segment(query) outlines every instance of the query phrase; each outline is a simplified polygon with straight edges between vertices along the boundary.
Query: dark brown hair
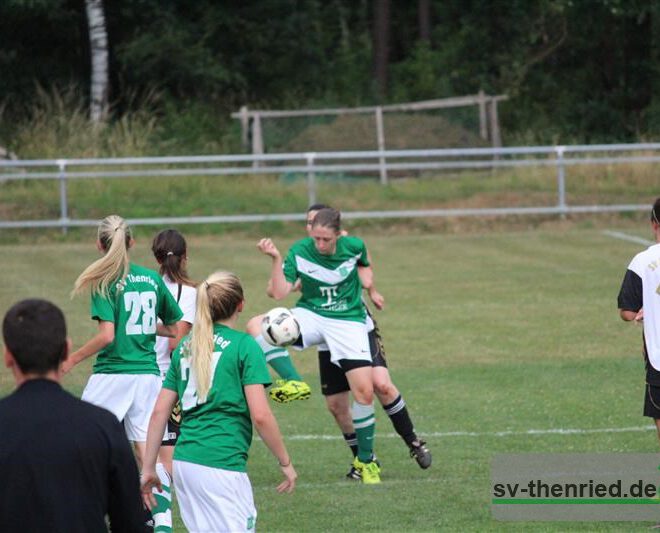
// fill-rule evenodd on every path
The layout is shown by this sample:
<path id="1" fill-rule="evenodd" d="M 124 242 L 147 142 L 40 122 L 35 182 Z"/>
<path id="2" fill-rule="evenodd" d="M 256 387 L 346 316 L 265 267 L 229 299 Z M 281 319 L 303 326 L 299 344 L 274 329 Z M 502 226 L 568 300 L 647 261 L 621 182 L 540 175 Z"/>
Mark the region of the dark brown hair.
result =
<path id="1" fill-rule="evenodd" d="M 61 310 L 49 301 L 38 299 L 25 299 L 13 305 L 5 315 L 2 326 L 2 333 L 6 347 L 12 354 L 18 366 L 23 373 L 41 375 L 57 369 L 66 356 L 67 342 L 67 333 L 65 319 Z"/>
<path id="2" fill-rule="evenodd" d="M 338 233 L 341 231 L 341 219 L 340 212 L 333 208 L 328 207 L 319 210 L 316 214 L 312 222 L 312 227 L 318 227 L 316 226 L 326 227 L 331 229 Z"/>
<path id="3" fill-rule="evenodd" d="M 152 244 L 152 251 L 160 266 L 159 271 L 162 276 L 167 276 L 173 281 L 179 284 L 193 286 L 197 285 L 189 277 L 184 262 L 187 251 L 187 247 L 185 239 L 181 233 L 174 229 L 167 229 L 158 233 L 154 238 Z"/>
<path id="4" fill-rule="evenodd" d="M 651 221 L 656 223 L 660 225 L 660 198 L 657 198 L 654 204 L 653 205 L 651 212 Z"/>

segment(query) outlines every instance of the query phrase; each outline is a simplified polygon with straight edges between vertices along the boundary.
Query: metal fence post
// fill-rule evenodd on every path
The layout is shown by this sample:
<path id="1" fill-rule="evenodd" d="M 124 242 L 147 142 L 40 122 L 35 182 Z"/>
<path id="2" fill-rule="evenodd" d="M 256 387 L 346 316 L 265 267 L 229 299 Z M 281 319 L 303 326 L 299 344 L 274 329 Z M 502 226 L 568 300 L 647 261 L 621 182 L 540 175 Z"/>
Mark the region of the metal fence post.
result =
<path id="1" fill-rule="evenodd" d="M 62 233 L 67 234 L 68 229 L 66 223 L 68 220 L 68 212 L 67 189 L 66 160 L 60 159 L 57 163 L 59 170 L 59 179 L 60 201 L 60 219 L 63 224 L 62 227 Z"/>
<path id="2" fill-rule="evenodd" d="M 566 206 L 565 173 L 564 154 L 566 147 L 564 146 L 556 146 L 555 149 L 556 154 L 557 174 L 558 202 L 558 207 L 560 211 L 561 218 L 565 218 L 566 214 Z"/>
<path id="3" fill-rule="evenodd" d="M 307 177 L 308 199 L 308 206 L 316 204 L 316 182 L 315 178 L 314 165 L 316 153 L 305 153 L 308 169 Z"/>
<path id="4" fill-rule="evenodd" d="M 480 90 L 478 94 L 479 119 L 480 127 L 480 137 L 485 140 L 488 138 L 488 130 L 487 107 L 486 97 L 483 90 Z"/>
<path id="5" fill-rule="evenodd" d="M 252 121 L 252 155 L 262 155 L 264 152 L 264 145 L 263 138 L 261 117 L 259 113 L 254 113 Z M 262 164 L 257 160 L 253 160 L 253 168 L 258 168 Z"/>
<path id="6" fill-rule="evenodd" d="M 383 113 L 382 107 L 378 106 L 376 109 L 376 115 L 377 141 L 379 152 L 384 152 L 385 148 L 384 132 Z M 386 164 L 384 155 L 379 156 L 380 179 L 380 183 L 387 186 L 388 180 Z"/>
<path id="7" fill-rule="evenodd" d="M 247 151 L 250 147 L 249 138 L 250 118 L 248 112 L 248 107 L 244 105 L 240 108 L 239 112 L 240 116 L 241 132 L 241 139 L 243 147 Z"/>

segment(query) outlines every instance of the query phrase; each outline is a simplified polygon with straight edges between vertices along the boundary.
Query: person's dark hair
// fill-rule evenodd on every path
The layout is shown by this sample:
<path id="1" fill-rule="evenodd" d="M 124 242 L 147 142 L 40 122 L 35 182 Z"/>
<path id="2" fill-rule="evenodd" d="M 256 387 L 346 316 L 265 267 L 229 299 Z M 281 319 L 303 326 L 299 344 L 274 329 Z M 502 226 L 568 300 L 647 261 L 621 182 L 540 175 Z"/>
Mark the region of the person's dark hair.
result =
<path id="1" fill-rule="evenodd" d="M 316 214 L 312 222 L 312 227 L 318 227 L 316 226 L 327 227 L 339 233 L 341 230 L 341 217 L 339 211 L 333 208 L 327 207 L 319 210 Z"/>
<path id="2" fill-rule="evenodd" d="M 322 209 L 330 208 L 330 206 L 326 204 L 318 203 L 312 205 L 308 207 L 307 212 L 308 213 L 312 211 L 319 211 Z"/>
<path id="3" fill-rule="evenodd" d="M 192 286 L 196 285 L 189 277 L 184 265 L 184 261 L 186 257 L 187 247 L 185 239 L 181 233 L 174 229 L 167 229 L 158 233 L 154 238 L 152 244 L 152 251 L 160 266 L 159 271 L 161 275 L 166 275 L 175 283 Z"/>
<path id="4" fill-rule="evenodd" d="M 656 223 L 660 225 L 660 198 L 657 198 L 653 205 L 651 212 L 651 221 Z"/>
<path id="5" fill-rule="evenodd" d="M 7 348 L 13 355 L 19 368 L 23 373 L 30 374 L 43 375 L 58 368 L 60 363 L 65 359 L 67 351 L 67 334 L 65 318 L 61 310 L 49 301 L 38 299 L 25 299 L 12 306 L 4 317 L 2 326 L 4 342 Z"/>

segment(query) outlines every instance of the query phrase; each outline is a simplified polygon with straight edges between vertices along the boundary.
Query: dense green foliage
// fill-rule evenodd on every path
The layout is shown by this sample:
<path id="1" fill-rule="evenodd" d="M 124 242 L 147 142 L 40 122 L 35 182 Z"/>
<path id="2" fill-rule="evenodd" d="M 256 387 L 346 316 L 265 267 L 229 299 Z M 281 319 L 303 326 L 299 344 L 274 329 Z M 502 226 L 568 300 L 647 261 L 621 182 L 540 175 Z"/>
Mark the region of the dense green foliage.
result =
<path id="1" fill-rule="evenodd" d="M 385 30 L 374 22 L 375 12 L 386 0 L 267 0 L 236 2 L 165 0 L 121 0 L 104 3 L 110 51 L 111 100 L 114 120 L 134 110 L 147 111 L 157 120 L 154 141 L 169 152 L 235 150 L 239 147 L 228 140 L 232 125 L 227 114 L 245 103 L 252 107 L 299 108 L 332 105 L 346 106 L 473 94 L 481 89 L 490 94 L 508 94 L 511 99 L 500 107 L 505 142 L 600 142 L 648 139 L 660 131 L 660 105 L 656 95 L 659 83 L 660 3 L 635 0 L 429 0 L 429 11 L 421 13 L 423 2 L 389 2 L 386 87 L 376 86 L 374 34 Z M 84 1 L 78 0 L 6 0 L 0 3 L 0 72 L 0 144 L 12 146 L 16 125 L 31 117 L 40 86 L 48 93 L 73 86 L 84 94 L 88 91 L 90 74 L 89 41 Z M 429 34 L 420 38 L 420 15 L 427 15 Z"/>

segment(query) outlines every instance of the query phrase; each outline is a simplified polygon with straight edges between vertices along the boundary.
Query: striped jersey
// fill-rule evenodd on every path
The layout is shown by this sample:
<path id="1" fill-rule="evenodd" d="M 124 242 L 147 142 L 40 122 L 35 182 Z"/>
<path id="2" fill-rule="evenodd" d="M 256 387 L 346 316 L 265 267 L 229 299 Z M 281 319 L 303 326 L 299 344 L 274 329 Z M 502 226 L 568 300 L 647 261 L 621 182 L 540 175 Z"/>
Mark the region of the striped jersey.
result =
<path id="1" fill-rule="evenodd" d="M 366 246 L 360 238 L 352 236 L 340 236 L 337 241 L 335 254 L 325 255 L 318 252 L 311 237 L 301 239 L 292 245 L 283 264 L 284 275 L 288 282 L 295 283 L 298 278 L 301 282 L 301 296 L 296 305 L 325 317 L 355 321 L 365 322 L 366 313 L 362 298 L 362 287 L 358 274 L 358 266 L 369 266 Z"/>

